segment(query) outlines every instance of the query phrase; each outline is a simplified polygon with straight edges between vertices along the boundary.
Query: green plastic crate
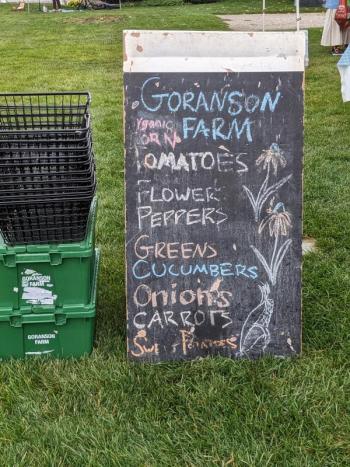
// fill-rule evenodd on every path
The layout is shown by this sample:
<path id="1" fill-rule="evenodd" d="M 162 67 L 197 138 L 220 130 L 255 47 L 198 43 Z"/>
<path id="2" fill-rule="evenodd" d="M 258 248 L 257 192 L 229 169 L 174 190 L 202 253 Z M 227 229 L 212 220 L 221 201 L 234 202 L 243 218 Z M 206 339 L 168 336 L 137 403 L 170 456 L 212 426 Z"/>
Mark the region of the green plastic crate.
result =
<path id="1" fill-rule="evenodd" d="M 0 316 L 19 309 L 23 314 L 32 313 L 34 309 L 49 309 L 58 308 L 63 306 L 80 304 L 84 306 L 90 302 L 91 282 L 94 269 L 95 252 L 95 228 L 97 209 L 97 198 L 95 197 L 91 206 L 86 239 L 81 242 L 60 244 L 9 246 L 0 240 Z"/>
<path id="2" fill-rule="evenodd" d="M 96 296 L 99 265 L 99 249 L 95 250 L 95 266 L 93 278 L 90 288 L 90 303 L 86 306 L 67 306 L 55 309 L 53 313 L 48 312 L 24 314 L 17 312 L 9 312 L 0 316 L 0 359 L 19 358 L 41 355 L 59 358 L 78 357 L 90 354 L 92 350 L 93 344 L 96 309 Z"/>

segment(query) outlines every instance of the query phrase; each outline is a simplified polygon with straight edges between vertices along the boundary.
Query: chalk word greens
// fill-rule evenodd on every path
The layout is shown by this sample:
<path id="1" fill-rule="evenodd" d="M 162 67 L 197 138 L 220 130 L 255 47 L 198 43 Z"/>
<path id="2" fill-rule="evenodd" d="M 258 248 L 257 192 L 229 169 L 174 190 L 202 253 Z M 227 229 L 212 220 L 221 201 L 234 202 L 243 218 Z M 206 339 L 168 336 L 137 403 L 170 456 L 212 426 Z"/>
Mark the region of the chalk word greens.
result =
<path id="1" fill-rule="evenodd" d="M 201 258 L 210 259 L 216 257 L 218 254 L 216 246 L 211 243 L 205 242 L 202 244 L 190 242 L 185 243 L 175 242 L 158 242 L 154 243 L 150 242 L 150 238 L 149 235 L 141 235 L 136 241 L 134 245 L 134 251 L 137 258 L 142 259 L 152 258 L 157 259 L 176 259 L 180 258 L 185 259 Z"/>

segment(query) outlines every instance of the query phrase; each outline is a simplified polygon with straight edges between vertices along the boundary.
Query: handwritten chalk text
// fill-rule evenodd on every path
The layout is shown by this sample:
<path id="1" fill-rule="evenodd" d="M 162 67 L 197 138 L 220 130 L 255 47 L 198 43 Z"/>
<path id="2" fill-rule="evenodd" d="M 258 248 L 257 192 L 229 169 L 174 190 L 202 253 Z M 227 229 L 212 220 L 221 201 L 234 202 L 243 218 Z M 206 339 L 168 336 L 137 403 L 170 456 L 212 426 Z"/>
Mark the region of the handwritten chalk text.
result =
<path id="1" fill-rule="evenodd" d="M 182 351 L 184 355 L 187 355 L 189 350 L 193 350 L 197 349 L 202 350 L 212 349 L 215 348 L 228 347 L 232 350 L 236 350 L 238 347 L 236 343 L 238 337 L 234 336 L 224 339 L 198 339 L 194 337 L 191 333 L 185 330 L 181 330 Z"/>
<path id="2" fill-rule="evenodd" d="M 218 288 L 203 289 L 200 287 L 194 290 L 193 289 L 179 290 L 177 288 L 177 284 L 173 283 L 171 286 L 171 290 L 154 290 L 149 286 L 145 284 L 140 284 L 135 290 L 133 297 L 134 304 L 141 308 L 150 305 L 155 308 L 165 306 L 174 305 L 178 303 L 185 306 L 195 302 L 199 306 L 205 305 L 208 306 L 215 306 L 218 308 L 224 308 L 230 305 L 230 299 L 232 296 L 232 292 L 224 290 L 218 290 Z M 220 286 L 220 281 L 216 280 L 218 283 Z"/>
<path id="3" fill-rule="evenodd" d="M 147 261 L 141 259 L 134 263 L 132 270 L 134 278 L 141 280 L 148 278 L 175 277 L 182 277 L 200 275 L 212 277 L 226 277 L 230 276 L 239 277 L 244 277 L 250 279 L 256 279 L 258 276 L 256 266 L 247 267 L 247 266 L 240 264 L 233 264 L 229 262 L 205 264 L 206 263 L 189 263 L 178 265 L 174 263 L 166 264 L 167 263 L 158 264 L 154 262 L 150 263 Z"/>
<path id="4" fill-rule="evenodd" d="M 254 94 L 247 95 L 243 92 L 239 90 L 214 91 L 208 92 L 200 90 L 194 92 L 190 91 L 180 92 L 176 91 L 166 92 L 159 92 L 161 85 L 159 77 L 155 76 L 145 80 L 141 87 L 141 101 L 145 109 L 150 112 L 155 112 L 164 111 L 173 113 L 182 110 L 186 112 L 199 113 L 226 113 L 232 117 L 238 116 L 243 112 L 250 114 L 256 112 L 263 113 L 267 110 L 274 112 L 282 95 L 279 91 L 275 92 L 266 92 L 261 96 Z"/>
<path id="5" fill-rule="evenodd" d="M 205 226 L 212 224 L 218 226 L 227 220 L 228 217 L 221 208 L 214 208 L 210 207 L 204 208 L 197 208 L 188 210 L 184 209 L 163 211 L 154 212 L 152 206 L 141 206 L 137 208 L 138 225 L 139 230 L 158 227 L 165 227 L 173 225 L 193 225 L 197 224 Z"/>
<path id="6" fill-rule="evenodd" d="M 152 257 L 155 259 L 192 259 L 197 258 L 210 259 L 218 255 L 215 245 L 205 242 L 202 244 L 197 244 L 190 242 L 185 243 L 175 242 L 157 242 L 154 244 L 149 244 L 150 237 L 147 235 L 141 235 L 136 241 L 134 245 L 134 251 L 137 257 L 144 260 Z"/>
<path id="7" fill-rule="evenodd" d="M 228 173 L 232 172 L 243 173 L 248 171 L 248 167 L 244 160 L 247 153 L 242 152 L 238 153 L 232 153 L 225 151 L 214 153 L 207 151 L 205 152 L 197 152 L 181 153 L 177 154 L 173 152 L 162 152 L 159 156 L 151 152 L 149 152 L 142 156 L 138 156 L 137 167 L 139 173 L 142 168 L 161 171 L 167 168 L 174 172 L 180 171 L 195 172 L 203 170 L 208 171 L 216 170 L 219 172 Z"/>
<path id="8" fill-rule="evenodd" d="M 206 309 L 205 310 L 198 309 L 194 310 L 187 310 L 176 312 L 172 310 L 158 310 L 148 313 L 145 311 L 140 311 L 133 317 L 133 324 L 135 328 L 141 330 L 146 329 L 159 328 L 163 329 L 167 327 L 187 327 L 192 328 L 195 326 L 199 327 L 208 325 L 217 327 L 224 329 L 232 324 L 232 319 L 228 310 Z"/>
<path id="9" fill-rule="evenodd" d="M 174 201 L 178 202 L 183 201 L 185 202 L 206 203 L 213 201 L 221 202 L 219 195 L 221 191 L 221 187 L 197 187 L 191 188 L 187 187 L 177 188 L 164 187 L 152 186 L 152 180 L 138 180 L 138 184 L 141 189 L 138 193 L 138 203 L 146 202 L 155 203 L 168 203 Z M 149 187 L 149 189 L 142 190 L 143 187 Z"/>

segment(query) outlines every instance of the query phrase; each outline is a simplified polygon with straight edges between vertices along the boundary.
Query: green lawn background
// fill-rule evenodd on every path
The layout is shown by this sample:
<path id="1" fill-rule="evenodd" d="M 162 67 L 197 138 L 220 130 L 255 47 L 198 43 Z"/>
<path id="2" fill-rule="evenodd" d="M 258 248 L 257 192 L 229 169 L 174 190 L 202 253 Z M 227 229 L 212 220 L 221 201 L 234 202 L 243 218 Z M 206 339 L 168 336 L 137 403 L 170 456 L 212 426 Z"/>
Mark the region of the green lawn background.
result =
<path id="1" fill-rule="evenodd" d="M 122 93 L 122 29 L 223 29 L 227 27 L 212 13 L 259 12 L 261 1 L 224 0 L 221 4 L 160 8 L 126 7 L 120 12 L 87 12 L 64 14 L 42 14 L 32 5 L 30 14 L 12 12 L 9 5 L 0 6 L 0 91 L 89 90 L 92 94 L 93 131 L 99 183 L 99 207 L 97 241 L 103 251 L 99 287 L 96 344 L 92 357 L 74 361 L 33 360 L 0 364 L 0 466 L 156 466 L 160 465 L 229 466 L 350 466 L 349 372 L 350 286 L 349 230 L 350 226 L 350 104 L 342 104 L 336 60 L 319 46 L 321 30 L 310 30 L 310 64 L 306 76 L 304 234 L 316 238 L 320 251 L 305 258 L 303 277 L 303 356 L 293 360 L 264 359 L 254 362 L 215 358 L 183 364 L 137 365 L 126 362 L 124 283 L 124 212 Z M 293 11 L 292 1 L 267 1 L 270 11 Z"/>

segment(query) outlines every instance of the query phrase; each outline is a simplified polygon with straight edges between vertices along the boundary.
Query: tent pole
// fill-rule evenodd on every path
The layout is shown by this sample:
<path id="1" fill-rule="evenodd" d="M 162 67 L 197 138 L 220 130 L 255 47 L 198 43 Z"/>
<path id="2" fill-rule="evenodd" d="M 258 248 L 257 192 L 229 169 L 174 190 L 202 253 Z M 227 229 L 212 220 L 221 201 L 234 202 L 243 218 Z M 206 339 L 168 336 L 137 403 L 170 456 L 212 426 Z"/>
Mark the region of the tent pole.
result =
<path id="1" fill-rule="evenodd" d="M 297 30 L 298 32 L 300 28 L 299 24 L 301 19 L 300 14 L 300 0 L 296 0 L 296 20 L 297 26 Z"/>
<path id="2" fill-rule="evenodd" d="M 262 30 L 265 31 L 265 12 L 266 4 L 266 0 L 263 0 L 262 13 Z"/>

